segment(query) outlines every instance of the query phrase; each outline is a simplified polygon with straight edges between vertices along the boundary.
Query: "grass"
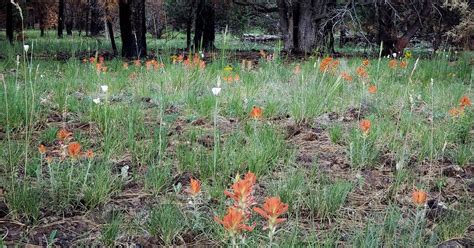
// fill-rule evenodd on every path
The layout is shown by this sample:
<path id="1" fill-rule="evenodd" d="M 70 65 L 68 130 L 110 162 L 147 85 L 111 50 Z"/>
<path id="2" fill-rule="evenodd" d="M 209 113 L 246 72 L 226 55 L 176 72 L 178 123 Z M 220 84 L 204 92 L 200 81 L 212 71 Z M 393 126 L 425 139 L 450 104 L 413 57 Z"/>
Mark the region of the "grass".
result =
<path id="1" fill-rule="evenodd" d="M 51 245 L 61 237 L 69 245 L 78 244 L 112 246 L 140 242 L 145 245 L 226 245 L 230 242 L 222 227 L 213 220 L 214 216 L 222 216 L 230 202 L 222 192 L 249 170 L 256 174 L 255 199 L 260 207 L 267 196 L 279 196 L 289 207 L 285 222 L 279 226 L 272 243 L 283 247 L 296 246 L 332 247 L 338 246 L 379 247 L 433 246 L 443 241 L 463 235 L 472 217 L 472 200 L 467 189 L 472 181 L 467 172 L 472 166 L 474 110 L 469 105 L 457 116 L 450 115 L 449 110 L 458 106 L 462 95 L 473 99 L 472 84 L 471 53 L 439 52 L 431 59 L 408 59 L 408 68 L 389 69 L 387 58 L 371 59 L 366 67 L 369 78 L 358 76 L 356 70 L 364 58 L 339 58 L 335 70 L 321 71 L 322 58 L 309 57 L 299 63 L 300 71 L 295 71 L 296 63 L 280 57 L 270 61 L 260 58 L 250 71 L 240 67 L 240 62 L 222 56 L 216 63 L 208 62 L 205 69 L 187 68 L 181 63 L 173 64 L 168 58 L 183 46 L 182 41 L 150 39 L 151 45 L 161 48 L 163 53 L 157 59 L 165 65 L 156 71 L 132 65 L 125 70 L 121 59 L 106 60 L 107 72 L 97 73 L 95 65 L 81 62 L 82 56 L 59 61 L 41 57 L 59 52 L 100 51 L 109 50 L 107 41 L 85 37 L 64 39 L 40 38 L 36 32 L 27 32 L 33 47 L 27 59 L 18 46 L 1 45 L 0 76 L 0 198 L 8 207 L 7 223 L 23 233 L 21 238 L 1 227 L 0 246 L 27 243 Z M 444 202 L 452 212 L 434 220 L 423 215 L 423 207 L 415 207 L 409 197 L 414 185 L 423 185 L 430 198 Z M 245 233 L 245 247 L 264 246 L 268 240 L 262 226 L 265 220 L 253 213 L 249 221 L 259 224 L 254 231 Z M 96 228 L 71 232 L 57 222 L 47 226 L 47 219 L 59 216 L 69 219 L 78 218 Z M 218 46 L 226 49 L 225 54 L 232 54 L 236 48 L 249 48 L 236 40 L 218 36 Z M 75 160 L 70 158 L 67 146 L 73 142 L 80 142 L 82 152 L 92 149 L 94 156 L 88 159 L 81 153 Z M 187 192 L 190 176 L 202 181 L 202 191 L 198 198 L 191 198 Z M 233 75 L 239 75 L 240 81 L 228 83 L 221 79 L 229 73 L 222 68 L 230 64 Z M 50 227 L 57 231 L 50 241 L 35 236 L 38 230 L 50 234 Z M 254 105 L 264 109 L 260 120 L 248 116 Z M 361 119 L 371 120 L 371 126 L 366 134 L 358 127 Z M 67 140 L 58 139 L 57 134 L 62 127 L 73 133 Z M 218 77 L 222 82 L 220 96 L 213 96 L 211 89 L 217 85 Z M 445 170 L 452 165 L 462 168 L 453 175 Z M 80 239 L 89 232 L 99 234 L 86 241 Z M 350 82 L 339 76 L 343 71 L 353 77 Z M 368 92 L 368 85 L 378 86 L 375 95 Z M 48 149 L 44 155 L 37 150 L 41 143 Z M 118 209 L 111 216 L 103 217 L 111 209 Z M 16 54 L 20 54 L 19 65 L 15 62 Z M 109 87 L 105 93 L 100 87 L 104 85 Z"/>

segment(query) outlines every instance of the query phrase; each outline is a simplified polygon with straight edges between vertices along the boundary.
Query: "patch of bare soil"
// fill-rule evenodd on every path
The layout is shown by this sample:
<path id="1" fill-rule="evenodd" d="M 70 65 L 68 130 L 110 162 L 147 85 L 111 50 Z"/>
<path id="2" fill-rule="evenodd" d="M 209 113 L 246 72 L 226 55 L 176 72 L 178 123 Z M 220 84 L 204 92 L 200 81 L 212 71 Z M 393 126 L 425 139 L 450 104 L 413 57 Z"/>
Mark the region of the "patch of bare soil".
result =
<path id="1" fill-rule="evenodd" d="M 339 218 L 343 223 L 322 223 L 317 226 L 332 226 L 337 225 L 339 230 L 349 232 L 355 228 L 363 228 L 368 218 L 375 214 L 384 212 L 390 203 L 398 204 L 404 212 L 412 208 L 411 195 L 414 185 L 402 185 L 394 192 L 393 188 L 396 175 L 395 163 L 391 159 L 391 155 L 387 152 L 381 156 L 380 167 L 374 168 L 368 168 L 358 171 L 351 169 L 346 152 L 346 147 L 331 142 L 328 131 L 324 128 L 331 124 L 338 123 L 342 126 L 357 125 L 357 120 L 363 117 L 368 111 L 364 108 L 350 108 L 340 116 L 335 113 L 324 114 L 316 119 L 313 125 L 298 125 L 291 119 L 284 119 L 278 123 L 286 130 L 288 143 L 297 149 L 296 161 L 299 166 L 307 169 L 317 165 L 319 170 L 334 180 L 348 180 L 356 183 L 354 188 L 350 194 Z M 423 162 L 416 164 L 414 160 L 409 162 L 410 169 L 415 175 L 417 181 L 425 185 L 429 185 L 428 216 L 428 227 L 433 229 L 435 220 L 441 217 L 461 203 L 460 199 L 468 193 L 474 197 L 474 186 L 472 180 L 474 176 L 474 165 L 469 165 L 463 168 L 444 161 Z M 446 178 L 443 188 L 436 187 L 442 177 Z M 470 242 L 474 242 L 474 239 L 466 239 Z"/>

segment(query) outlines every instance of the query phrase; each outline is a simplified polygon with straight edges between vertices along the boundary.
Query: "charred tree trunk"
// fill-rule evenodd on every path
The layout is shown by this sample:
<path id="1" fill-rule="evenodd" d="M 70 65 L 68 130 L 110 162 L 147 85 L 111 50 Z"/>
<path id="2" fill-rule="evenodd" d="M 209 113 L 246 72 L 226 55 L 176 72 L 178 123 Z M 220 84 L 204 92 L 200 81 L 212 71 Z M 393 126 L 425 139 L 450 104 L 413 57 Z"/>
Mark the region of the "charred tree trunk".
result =
<path id="1" fill-rule="evenodd" d="M 378 43 L 383 42 L 382 51 L 382 55 L 389 55 L 394 53 L 401 54 L 408 44 L 411 39 L 416 33 L 422 25 L 421 21 L 429 16 L 431 12 L 432 6 L 432 0 L 426 0 L 418 2 L 420 5 L 413 7 L 422 9 L 420 15 L 412 18 L 416 20 L 410 25 L 408 25 L 408 29 L 406 31 L 401 37 L 397 38 L 397 32 L 394 21 L 396 17 L 395 16 L 391 7 L 384 3 L 380 3 L 377 5 L 378 13 Z"/>
<path id="2" fill-rule="evenodd" d="M 7 1 L 6 8 L 6 35 L 10 43 L 13 44 L 13 6 L 10 1 Z"/>
<path id="3" fill-rule="evenodd" d="M 100 33 L 103 29 L 103 22 L 100 3 L 96 0 L 91 0 L 90 3 L 90 17 L 91 15 L 90 22 L 90 35 L 92 36 L 96 36 L 100 34 Z"/>
<path id="4" fill-rule="evenodd" d="M 113 29 L 112 20 L 111 22 L 112 18 L 110 15 L 108 7 L 109 8 L 106 4 L 105 8 L 106 22 L 107 28 L 113 51 L 114 56 L 117 56 L 118 52 L 117 51 Z"/>
<path id="5" fill-rule="evenodd" d="M 129 58 L 138 58 L 146 56 L 146 37 L 145 8 L 145 0 L 119 0 L 119 11 L 120 25 L 122 45 L 122 56 Z"/>
<path id="6" fill-rule="evenodd" d="M 68 18 L 70 19 L 66 22 L 66 31 L 68 36 L 72 36 L 73 25 L 73 21 L 72 18 Z"/>
<path id="7" fill-rule="evenodd" d="M 114 56 L 118 56 L 116 55 L 118 54 L 116 45 L 114 36 L 113 27 L 113 26 L 110 20 L 108 18 L 106 22 L 109 35 L 109 39 L 110 38 L 113 51 Z"/>
<path id="8" fill-rule="evenodd" d="M 212 2 L 208 0 L 199 0 L 196 10 L 195 32 L 194 41 L 195 50 L 200 48 L 208 50 L 214 48 L 215 32 L 215 12 L 214 7 Z"/>
<path id="9" fill-rule="evenodd" d="M 310 53 L 320 44 L 321 44 L 325 35 L 325 32 L 317 32 L 321 26 L 321 22 L 326 16 L 329 0 L 302 0 L 289 2 L 284 0 L 278 0 L 277 4 L 278 6 L 280 22 L 280 27 L 283 34 L 284 44 L 284 49 L 289 52 L 300 53 Z"/>
<path id="10" fill-rule="evenodd" d="M 64 18 L 64 0 L 59 0 L 58 11 L 58 37 L 61 38 L 63 37 Z"/>
<path id="11" fill-rule="evenodd" d="M 397 53 L 402 54 L 411 39 L 421 27 L 422 23 L 420 18 L 427 18 L 429 15 L 431 11 L 432 7 L 432 0 L 425 0 L 423 6 L 422 10 L 423 9 L 418 18 L 415 18 L 415 22 L 409 26 L 408 30 L 401 36 L 403 37 L 398 38 L 395 44 L 395 48 Z"/>
<path id="12" fill-rule="evenodd" d="M 192 38 L 191 40 L 192 23 L 192 18 L 190 18 L 187 20 L 186 27 L 186 41 L 187 49 L 190 49 L 191 48 L 191 44 Z"/>
<path id="13" fill-rule="evenodd" d="M 341 27 L 340 33 L 339 44 L 339 48 L 343 48 L 345 44 L 346 36 L 346 32 L 344 27 Z"/>

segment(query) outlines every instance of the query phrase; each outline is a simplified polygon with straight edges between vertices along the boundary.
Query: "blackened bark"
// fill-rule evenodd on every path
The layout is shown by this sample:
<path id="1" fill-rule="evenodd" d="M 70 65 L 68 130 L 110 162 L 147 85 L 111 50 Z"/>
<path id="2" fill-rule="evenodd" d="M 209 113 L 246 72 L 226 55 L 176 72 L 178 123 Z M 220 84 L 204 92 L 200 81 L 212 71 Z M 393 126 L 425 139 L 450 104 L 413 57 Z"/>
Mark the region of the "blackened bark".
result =
<path id="1" fill-rule="evenodd" d="M 59 0 L 58 11 L 58 37 L 61 38 L 63 37 L 63 33 L 64 19 L 64 0 Z"/>
<path id="2" fill-rule="evenodd" d="M 146 37 L 145 8 L 145 0 L 119 0 L 119 11 L 120 25 L 122 45 L 122 56 L 129 58 L 138 58 L 146 56 Z"/>
<path id="3" fill-rule="evenodd" d="M 73 27 L 73 23 L 72 18 L 68 18 L 70 19 L 66 22 L 66 31 L 68 36 L 71 36 L 72 34 Z"/>
<path id="4" fill-rule="evenodd" d="M 91 15 L 90 24 L 90 34 L 91 36 L 95 36 L 99 35 L 102 30 L 104 29 L 103 24 L 102 14 L 101 11 L 101 7 L 98 1 L 99 0 L 91 0 L 90 3 L 90 17 Z"/>
<path id="5" fill-rule="evenodd" d="M 300 53 L 311 53 L 323 40 L 325 33 L 318 30 L 321 28 L 321 22 L 326 16 L 328 5 L 328 0 L 304 0 L 294 1 L 278 0 L 277 4 L 279 12 L 280 26 L 284 41 L 284 49 L 289 52 Z"/>
<path id="6" fill-rule="evenodd" d="M 339 48 L 343 48 L 345 44 L 346 40 L 346 32 L 344 27 L 341 27 L 340 32 L 339 47 Z"/>
<path id="7" fill-rule="evenodd" d="M 190 18 L 187 20 L 186 27 L 186 39 L 187 49 L 190 49 L 191 47 L 191 39 L 192 23 L 192 18 Z"/>
<path id="8" fill-rule="evenodd" d="M 13 6 L 10 1 L 7 1 L 6 12 L 6 34 L 8 39 L 11 44 L 13 44 Z"/>
<path id="9" fill-rule="evenodd" d="M 402 54 L 404 50 L 408 44 L 411 39 L 421 27 L 422 23 L 421 22 L 421 18 L 427 18 L 429 15 L 431 11 L 432 7 L 432 0 L 425 0 L 423 5 L 423 9 L 418 18 L 415 18 L 415 22 L 410 26 L 402 37 L 398 38 L 395 47 L 397 53 Z"/>
<path id="10" fill-rule="evenodd" d="M 113 51 L 114 56 L 118 56 L 116 55 L 118 54 L 116 45 L 115 40 L 113 29 L 113 26 L 109 18 L 107 16 L 107 20 L 106 22 L 109 35 L 109 39 L 110 38 Z"/>
<path id="11" fill-rule="evenodd" d="M 212 1 L 208 0 L 199 0 L 196 11 L 195 32 L 194 41 L 194 45 L 196 49 L 200 49 L 200 48 L 208 50 L 214 48 L 215 32 L 215 12 L 214 7 Z"/>

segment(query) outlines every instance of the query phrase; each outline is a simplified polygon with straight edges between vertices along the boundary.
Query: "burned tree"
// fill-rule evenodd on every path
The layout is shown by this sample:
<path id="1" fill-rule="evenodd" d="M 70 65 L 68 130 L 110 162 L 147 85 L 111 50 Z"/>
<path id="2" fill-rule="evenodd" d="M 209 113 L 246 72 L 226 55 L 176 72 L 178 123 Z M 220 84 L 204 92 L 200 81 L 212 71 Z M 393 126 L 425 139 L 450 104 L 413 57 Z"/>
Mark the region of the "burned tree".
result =
<path id="1" fill-rule="evenodd" d="M 6 6 L 6 35 L 10 43 L 13 44 L 13 4 L 9 1 L 7 1 Z"/>
<path id="2" fill-rule="evenodd" d="M 124 57 L 131 58 L 142 57 L 146 56 L 146 29 L 145 6 L 145 0 L 119 0 L 119 11 L 120 25 L 122 45 L 122 56 Z"/>
<path id="3" fill-rule="evenodd" d="M 215 15 L 214 4 L 209 0 L 199 0 L 196 9 L 195 32 L 194 40 L 194 44 L 195 48 L 211 49 L 214 48 L 215 32 Z"/>
<path id="4" fill-rule="evenodd" d="M 306 0 L 292 1 L 278 0 L 278 9 L 280 20 L 280 26 L 284 41 L 284 47 L 286 51 L 293 52 L 309 53 L 319 45 L 322 43 L 325 32 L 319 32 L 319 29 L 323 20 L 328 16 L 328 4 L 333 0 Z"/>

